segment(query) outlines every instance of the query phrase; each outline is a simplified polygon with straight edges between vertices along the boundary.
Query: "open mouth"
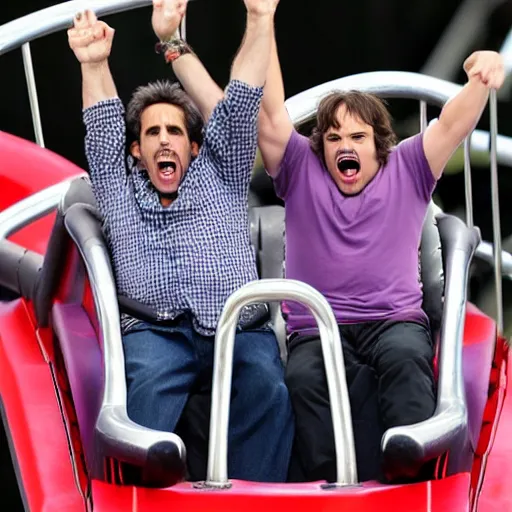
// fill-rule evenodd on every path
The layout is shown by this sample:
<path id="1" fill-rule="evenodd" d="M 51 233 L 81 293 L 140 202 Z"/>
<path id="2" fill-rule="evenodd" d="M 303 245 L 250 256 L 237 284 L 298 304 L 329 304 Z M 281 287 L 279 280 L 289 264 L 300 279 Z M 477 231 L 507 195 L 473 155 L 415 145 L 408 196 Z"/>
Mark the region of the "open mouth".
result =
<path id="1" fill-rule="evenodd" d="M 159 169 L 164 175 L 168 175 L 173 174 L 176 170 L 177 167 L 175 162 L 171 161 L 163 160 L 164 161 L 159 161 L 157 164 Z"/>
<path id="2" fill-rule="evenodd" d="M 352 177 L 356 175 L 360 170 L 360 164 L 357 156 L 351 154 L 349 155 L 342 155 L 338 158 L 336 163 L 339 171 L 346 177 Z"/>

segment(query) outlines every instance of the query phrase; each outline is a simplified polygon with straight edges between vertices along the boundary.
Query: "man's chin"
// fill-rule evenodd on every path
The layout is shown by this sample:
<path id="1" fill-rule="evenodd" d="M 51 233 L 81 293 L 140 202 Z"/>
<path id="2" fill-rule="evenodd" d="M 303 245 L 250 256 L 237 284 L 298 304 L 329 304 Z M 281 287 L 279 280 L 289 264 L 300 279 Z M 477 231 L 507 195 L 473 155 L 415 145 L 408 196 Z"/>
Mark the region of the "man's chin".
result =
<path id="1" fill-rule="evenodd" d="M 178 189 L 179 185 L 179 180 L 175 180 L 171 183 L 166 183 L 159 180 L 151 180 L 154 188 L 156 189 L 159 194 L 164 196 L 169 195 L 177 194 Z"/>
<path id="2" fill-rule="evenodd" d="M 338 188 L 343 195 L 348 196 L 355 196 L 362 192 L 363 189 L 364 191 L 365 186 L 360 183 L 359 183 L 352 185 L 348 185 L 344 183 L 338 183 Z"/>

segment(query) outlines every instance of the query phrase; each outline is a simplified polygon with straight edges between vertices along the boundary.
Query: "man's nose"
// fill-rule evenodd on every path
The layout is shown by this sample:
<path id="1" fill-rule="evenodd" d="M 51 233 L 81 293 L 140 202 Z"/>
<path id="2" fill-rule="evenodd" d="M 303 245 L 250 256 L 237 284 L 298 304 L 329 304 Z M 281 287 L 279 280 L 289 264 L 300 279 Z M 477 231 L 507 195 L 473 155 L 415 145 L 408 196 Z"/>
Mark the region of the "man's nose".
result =
<path id="1" fill-rule="evenodd" d="M 342 150 L 346 152 L 352 152 L 353 150 L 352 140 L 346 138 L 342 140 L 341 145 Z"/>
<path id="2" fill-rule="evenodd" d="M 162 146 L 166 146 L 170 145 L 170 138 L 168 133 L 166 133 L 168 132 L 164 130 L 160 132 L 160 143 Z"/>

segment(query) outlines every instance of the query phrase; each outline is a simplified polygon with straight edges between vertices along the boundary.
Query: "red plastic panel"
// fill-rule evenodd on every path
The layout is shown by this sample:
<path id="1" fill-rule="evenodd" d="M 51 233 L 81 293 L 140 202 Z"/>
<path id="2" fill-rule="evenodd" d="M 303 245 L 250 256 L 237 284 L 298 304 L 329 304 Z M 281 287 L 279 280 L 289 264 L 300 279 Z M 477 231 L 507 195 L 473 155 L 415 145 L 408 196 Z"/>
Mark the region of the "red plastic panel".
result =
<path id="1" fill-rule="evenodd" d="M 478 512 L 512 511 L 512 488 L 510 484 L 510 477 L 512 473 L 512 394 L 511 383 L 507 376 L 507 370 L 512 361 L 512 355 L 509 351 L 507 340 L 499 339 L 497 347 L 495 360 L 489 393 L 489 399 L 484 420 L 484 427 L 481 440 L 483 455 L 480 463 L 484 471 L 481 486 L 481 493 L 478 499 Z"/>
<path id="2" fill-rule="evenodd" d="M 464 336 L 464 345 L 468 345 L 476 343 L 486 342 L 494 344 L 496 335 L 496 325 L 494 320 L 482 312 L 474 305 L 470 303 L 467 303 Z"/>
<path id="3" fill-rule="evenodd" d="M 84 502 L 77 490 L 72 470 L 65 430 L 56 396 L 49 365 L 45 362 L 29 317 L 22 300 L 10 304 L 0 303 L 0 393 L 5 409 L 8 422 L 9 435 L 12 439 L 23 482 L 23 487 L 31 512 L 55 511 L 84 512 Z"/>
<path id="4" fill-rule="evenodd" d="M 84 171 L 72 163 L 60 156 L 31 142 L 0 131 L 0 191 L 0 211 L 1 211 L 34 193 L 71 177 L 83 174 Z M 53 215 L 50 215 L 21 230 L 10 239 L 31 250 L 44 254 L 47 240 L 53 224 Z"/>
<path id="5" fill-rule="evenodd" d="M 403 486 L 388 486 L 372 484 L 336 490 L 322 490 L 318 484 L 259 484 L 247 482 L 234 481 L 231 490 L 215 491 L 194 489 L 191 484 L 182 484 L 169 489 L 161 490 L 126 487 L 118 487 L 97 481 L 93 481 L 93 499 L 95 506 L 95 512 L 118 512 L 122 511 L 153 512 L 176 510 L 199 512 L 283 512 L 287 511 L 300 512 L 337 512 L 344 511 L 373 512 L 464 512 L 469 510 L 468 498 L 469 484 L 469 474 L 460 474 L 443 480 Z"/>

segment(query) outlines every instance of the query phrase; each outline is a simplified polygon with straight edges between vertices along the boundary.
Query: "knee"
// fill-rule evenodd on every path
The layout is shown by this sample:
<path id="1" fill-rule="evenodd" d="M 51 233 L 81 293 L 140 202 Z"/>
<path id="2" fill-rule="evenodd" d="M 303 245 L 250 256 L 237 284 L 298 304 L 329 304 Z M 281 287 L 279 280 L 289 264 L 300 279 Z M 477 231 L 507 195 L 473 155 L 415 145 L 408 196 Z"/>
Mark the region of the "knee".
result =
<path id="1" fill-rule="evenodd" d="M 285 382 L 288 388 L 291 395 L 302 394 L 308 390 L 307 375 L 302 369 L 289 365 L 286 369 Z"/>
<path id="2" fill-rule="evenodd" d="M 434 354 L 432 345 L 426 343 L 418 344 L 412 343 L 403 343 L 396 345 L 393 349 L 389 351 L 388 356 L 391 364 L 399 365 L 403 364 L 424 365 L 432 366 Z"/>
<path id="3" fill-rule="evenodd" d="M 316 401 L 318 393 L 322 393 L 323 389 L 327 394 L 327 382 L 322 379 L 319 380 L 319 376 L 312 373 L 310 368 L 291 365 L 286 370 L 285 381 L 290 397 L 294 406 L 305 402 Z"/>
<path id="4" fill-rule="evenodd" d="M 256 376 L 252 385 L 254 394 L 256 395 L 257 399 L 265 402 L 272 406 L 280 407 L 289 403 L 289 394 L 284 379 L 284 373 L 282 368 L 275 368 L 271 369 L 267 368 L 263 368 L 259 371 L 255 372 Z"/>

